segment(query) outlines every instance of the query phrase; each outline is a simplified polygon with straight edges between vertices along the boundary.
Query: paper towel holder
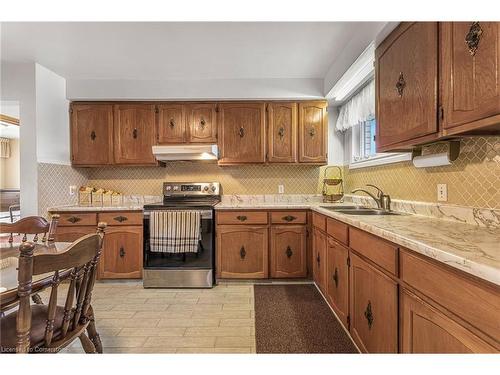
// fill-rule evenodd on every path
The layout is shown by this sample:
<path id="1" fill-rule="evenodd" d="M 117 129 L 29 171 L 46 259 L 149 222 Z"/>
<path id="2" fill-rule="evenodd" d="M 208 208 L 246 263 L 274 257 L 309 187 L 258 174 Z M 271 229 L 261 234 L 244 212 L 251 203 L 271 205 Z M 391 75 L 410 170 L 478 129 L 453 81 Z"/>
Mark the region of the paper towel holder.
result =
<path id="1" fill-rule="evenodd" d="M 448 145 L 448 151 L 445 153 L 422 155 L 422 147 L 419 147 L 412 150 L 412 159 L 414 166 L 418 168 L 440 166 L 445 165 L 449 165 L 459 157 L 460 151 L 460 140 L 450 140 L 452 141 L 447 141 Z"/>

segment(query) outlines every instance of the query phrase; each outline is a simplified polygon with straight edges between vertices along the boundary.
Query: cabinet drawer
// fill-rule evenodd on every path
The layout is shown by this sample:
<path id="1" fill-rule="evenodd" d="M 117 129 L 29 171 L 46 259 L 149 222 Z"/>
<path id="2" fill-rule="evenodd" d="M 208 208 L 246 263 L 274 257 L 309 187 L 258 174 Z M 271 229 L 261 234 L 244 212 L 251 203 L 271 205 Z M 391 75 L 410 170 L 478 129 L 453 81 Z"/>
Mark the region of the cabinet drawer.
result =
<path id="1" fill-rule="evenodd" d="M 97 230 L 96 226 L 80 226 L 74 225 L 76 226 L 59 226 L 56 228 L 55 239 L 56 242 L 73 242 L 82 237 L 89 234 L 95 234 Z"/>
<path id="2" fill-rule="evenodd" d="M 99 222 L 105 222 L 108 226 L 123 225 L 142 225 L 143 221 L 143 217 L 142 213 L 134 212 L 108 212 L 104 213 L 98 213 Z"/>
<path id="3" fill-rule="evenodd" d="M 277 212 L 271 212 L 271 223 L 276 224 L 305 224 L 307 221 L 307 215 L 305 211 L 281 211 Z"/>
<path id="4" fill-rule="evenodd" d="M 496 340 L 500 342 L 500 323 L 499 319 L 500 303 L 500 288 L 488 285 L 483 285 L 479 282 L 465 275 L 461 275 L 458 271 L 453 271 L 405 251 L 401 251 L 400 271 L 402 280 L 472 325 Z"/>
<path id="5" fill-rule="evenodd" d="M 59 219 L 58 226 L 88 226 L 92 225 L 97 226 L 97 217 L 96 213 L 60 213 L 60 217 Z"/>
<path id="6" fill-rule="evenodd" d="M 312 226 L 320 230 L 325 231 L 326 229 L 326 217 L 320 214 L 313 212 L 312 217 Z"/>
<path id="7" fill-rule="evenodd" d="M 327 218 L 327 234 L 337 240 L 347 245 L 348 243 L 348 225 L 337 220 L 331 218 Z"/>
<path id="8" fill-rule="evenodd" d="M 268 224 L 268 215 L 267 211 L 226 211 L 222 212 L 217 212 L 217 224 L 248 224 L 252 225 L 257 224 Z"/>
<path id="9" fill-rule="evenodd" d="M 392 274 L 397 275 L 398 247 L 395 245 L 361 230 L 354 228 L 349 228 L 349 236 L 350 248 L 369 259 Z"/>

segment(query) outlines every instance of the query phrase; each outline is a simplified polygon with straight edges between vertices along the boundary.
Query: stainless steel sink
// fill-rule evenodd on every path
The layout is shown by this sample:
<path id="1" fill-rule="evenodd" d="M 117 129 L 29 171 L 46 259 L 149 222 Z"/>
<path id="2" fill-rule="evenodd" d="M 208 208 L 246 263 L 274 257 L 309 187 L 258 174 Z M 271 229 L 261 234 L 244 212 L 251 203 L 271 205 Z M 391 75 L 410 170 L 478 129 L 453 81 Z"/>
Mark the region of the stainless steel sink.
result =
<path id="1" fill-rule="evenodd" d="M 345 209 L 341 210 L 336 210 L 336 212 L 348 215 L 400 215 L 402 214 L 397 212 L 391 211 L 387 211 L 372 209 Z"/>
<path id="2" fill-rule="evenodd" d="M 344 205 L 340 205 L 338 206 L 320 206 L 320 208 L 322 208 L 333 211 L 348 210 L 354 210 L 358 211 L 359 210 L 374 210 L 371 208 L 359 206 L 352 206 Z"/>

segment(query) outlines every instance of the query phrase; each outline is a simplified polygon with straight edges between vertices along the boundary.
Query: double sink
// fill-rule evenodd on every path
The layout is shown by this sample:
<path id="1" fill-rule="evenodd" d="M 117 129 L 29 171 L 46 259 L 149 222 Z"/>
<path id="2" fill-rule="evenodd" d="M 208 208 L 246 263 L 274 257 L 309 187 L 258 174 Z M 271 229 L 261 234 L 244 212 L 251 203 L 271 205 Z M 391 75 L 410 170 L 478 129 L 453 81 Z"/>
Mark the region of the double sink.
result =
<path id="1" fill-rule="evenodd" d="M 344 205 L 346 206 L 319 206 L 322 208 L 332 211 L 348 215 L 401 215 L 401 213 L 379 209 L 370 208 L 359 206 L 350 206 Z"/>

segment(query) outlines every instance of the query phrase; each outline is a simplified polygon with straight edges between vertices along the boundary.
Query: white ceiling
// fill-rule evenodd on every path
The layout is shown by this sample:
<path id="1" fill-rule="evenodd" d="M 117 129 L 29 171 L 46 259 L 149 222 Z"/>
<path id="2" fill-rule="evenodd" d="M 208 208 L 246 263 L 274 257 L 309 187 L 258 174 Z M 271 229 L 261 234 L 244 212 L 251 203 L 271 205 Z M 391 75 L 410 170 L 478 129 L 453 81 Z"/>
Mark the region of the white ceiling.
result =
<path id="1" fill-rule="evenodd" d="M 342 55 L 358 56 L 385 24 L 384 22 L 272 23 L 210 23 L 206 22 L 178 23 L 95 23 L 59 23 L 48 22 L 44 23 L 2 23 L 1 38 L 1 57 L 3 61 L 20 62 L 35 61 L 67 79 L 120 79 L 143 80 L 196 79 L 258 79 L 281 78 L 324 78 L 333 67 L 343 73 L 354 60 L 346 62 Z M 356 48 L 350 41 L 359 35 L 368 40 L 356 43 Z"/>

